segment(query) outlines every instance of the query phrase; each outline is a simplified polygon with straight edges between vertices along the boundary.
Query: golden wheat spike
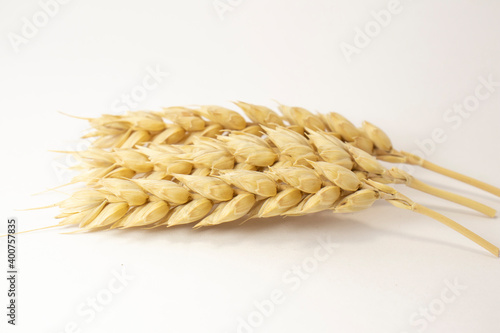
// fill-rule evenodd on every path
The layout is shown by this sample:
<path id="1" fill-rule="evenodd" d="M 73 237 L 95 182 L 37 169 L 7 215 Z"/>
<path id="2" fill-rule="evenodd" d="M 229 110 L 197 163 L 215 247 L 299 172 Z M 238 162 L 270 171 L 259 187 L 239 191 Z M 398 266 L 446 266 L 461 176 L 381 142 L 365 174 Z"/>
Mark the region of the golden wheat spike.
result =
<path id="1" fill-rule="evenodd" d="M 400 208 L 409 209 L 433 218 L 459 232 L 498 256 L 498 248 L 455 222 L 410 200 L 386 184 L 401 183 L 477 210 L 491 217 L 496 213 L 491 208 L 466 198 L 427 185 L 398 169 L 387 170 L 376 159 L 417 164 L 445 173 L 442 169 L 406 153 L 394 150 L 387 134 L 366 121 L 359 129 L 338 113 L 316 115 L 302 108 L 280 105 L 281 116 L 266 107 L 236 102 L 254 123 L 248 123 L 235 111 L 215 106 L 206 106 L 190 109 L 180 107 L 168 108 L 161 112 L 129 112 L 121 116 L 106 115 L 88 120 L 96 130 L 90 137 L 97 137 L 94 147 L 85 152 L 74 153 L 82 162 L 79 168 L 85 172 L 73 181 L 86 181 L 88 189 L 80 191 L 58 204 L 61 209 L 59 225 L 76 225 L 85 230 L 101 230 L 117 228 L 148 228 L 198 222 L 195 227 L 211 226 L 240 219 L 303 215 L 328 209 L 336 213 L 353 212 L 369 208 L 377 199 L 383 199 Z M 491 185 L 481 187 L 492 190 Z"/>

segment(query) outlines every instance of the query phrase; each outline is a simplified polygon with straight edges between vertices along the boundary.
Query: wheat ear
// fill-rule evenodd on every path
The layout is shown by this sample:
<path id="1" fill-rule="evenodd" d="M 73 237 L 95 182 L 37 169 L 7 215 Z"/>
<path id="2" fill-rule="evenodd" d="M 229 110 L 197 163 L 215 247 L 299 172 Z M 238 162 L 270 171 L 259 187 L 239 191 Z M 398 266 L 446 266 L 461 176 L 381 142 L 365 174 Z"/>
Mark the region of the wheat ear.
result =
<path id="1" fill-rule="evenodd" d="M 388 162 L 414 164 L 466 183 L 496 195 L 500 197 L 500 189 L 491 185 L 439 166 L 419 157 L 403 151 L 394 150 L 390 138 L 381 129 L 370 123 L 365 121 L 361 128 L 357 128 L 344 117 L 337 113 L 331 113 L 324 115 L 315 115 L 303 108 L 280 105 L 279 108 L 283 116 L 277 114 L 269 108 L 242 102 L 235 102 L 249 117 L 254 123 L 246 123 L 240 115 L 231 110 L 215 106 L 205 106 L 195 109 L 180 107 L 165 108 L 162 112 L 129 112 L 122 116 L 105 115 L 99 118 L 86 118 L 96 130 L 84 137 L 98 137 L 93 146 L 104 148 L 113 147 L 125 148 L 149 141 L 157 143 L 180 143 L 183 139 L 187 143 L 191 143 L 191 138 L 198 136 L 214 136 L 225 130 L 238 129 L 247 129 L 255 133 L 261 124 L 272 128 L 277 125 L 283 126 L 285 121 L 289 123 L 290 127 L 300 133 L 306 127 L 322 130 L 329 130 L 344 141 L 364 150 L 380 159 Z M 167 124 L 163 122 L 163 118 L 170 120 L 175 124 Z M 205 121 L 201 117 L 205 117 L 211 121 Z"/>
<path id="2" fill-rule="evenodd" d="M 77 192 L 69 198 L 59 203 L 61 212 L 57 217 L 62 219 L 60 225 L 78 224 L 83 230 L 99 230 L 136 227 L 147 228 L 198 222 L 195 227 L 210 226 L 245 218 L 259 218 L 282 215 L 301 215 L 329 209 L 337 213 L 357 211 L 368 208 L 378 199 L 384 199 L 397 206 L 430 216 L 468 237 L 497 256 L 498 249 L 480 237 L 436 212 L 415 203 L 381 182 L 403 182 L 428 192 L 437 192 L 396 169 L 386 170 L 373 157 L 383 155 L 382 149 L 393 151 L 388 138 L 368 124 L 359 130 L 338 114 L 319 116 L 301 108 L 279 106 L 283 116 L 279 116 L 269 109 L 239 102 L 254 123 L 248 123 L 234 111 L 214 106 L 205 106 L 198 109 L 177 108 L 164 110 L 162 114 L 141 111 L 128 113 L 123 116 L 108 116 L 89 120 L 96 130 L 91 136 L 99 137 L 93 144 L 100 148 L 77 154 L 82 160 L 81 168 L 88 172 L 76 180 L 87 181 L 89 189 Z M 162 118 L 170 119 L 175 124 L 166 124 Z M 485 207 L 474 205 L 476 209 L 486 212 Z M 434 195 L 449 196 L 444 191 Z M 462 198 L 455 197 L 456 201 L 464 202 Z"/>
<path id="3" fill-rule="evenodd" d="M 84 190 L 76 192 L 68 199 L 60 203 L 61 213 L 58 217 L 63 219 L 59 225 L 77 224 L 85 230 L 101 230 L 117 228 L 172 226 L 185 222 L 189 223 L 199 221 L 194 227 L 212 226 L 236 220 L 243 217 L 258 218 L 275 216 L 302 215 L 329 209 L 337 213 L 353 212 L 367 209 L 379 198 L 386 200 L 398 207 L 412 210 L 431 217 L 461 233 L 494 254 L 498 256 L 498 248 L 460 225 L 433 211 L 415 203 L 388 186 L 374 181 L 360 182 L 352 171 L 337 165 L 325 162 L 312 162 L 314 169 L 303 166 L 274 167 L 262 172 L 243 170 L 226 171 L 220 176 L 174 175 L 179 183 L 166 180 L 151 181 L 141 180 L 104 179 L 92 190 Z M 178 221 L 181 215 L 186 221 Z M 172 205 L 176 207 L 169 214 Z M 202 207 L 202 214 L 198 211 Z"/>
<path id="4" fill-rule="evenodd" d="M 82 178 L 97 179 L 105 177 L 130 177 L 137 172 L 148 172 L 155 169 L 156 173 L 150 176 L 161 179 L 174 173 L 187 174 L 194 168 L 232 169 L 235 161 L 247 164 L 251 160 L 258 167 L 271 165 L 278 157 L 275 151 L 263 140 L 256 135 L 245 132 L 217 136 L 218 140 L 205 138 L 198 136 L 191 139 L 193 145 L 149 145 L 149 147 L 138 147 L 138 151 L 119 148 L 110 152 L 93 148 L 79 154 L 78 158 L 87 158 L 84 167 L 92 167 L 86 174 L 76 177 L 72 182 L 80 181 Z M 363 150 L 341 140 L 329 133 L 306 128 L 307 132 L 306 137 L 292 130 L 274 124 L 274 129 L 262 126 L 272 143 L 279 152 L 282 159 L 292 160 L 297 164 L 304 164 L 306 159 L 315 161 L 319 158 L 345 167 L 349 169 L 353 167 L 369 172 L 371 178 L 385 178 L 386 182 L 403 183 L 413 188 L 476 210 L 490 217 L 495 216 L 496 211 L 492 208 L 462 196 L 430 186 L 399 170 L 389 171 L 379 164 L 374 157 Z M 308 124 L 318 127 L 319 118 L 307 118 L 304 114 L 303 119 L 309 120 Z M 354 136 L 358 129 L 353 128 L 347 132 Z M 346 131 L 342 126 L 338 131 Z M 308 111 L 302 110 L 302 114 Z M 186 111 L 182 111 L 184 116 Z"/>

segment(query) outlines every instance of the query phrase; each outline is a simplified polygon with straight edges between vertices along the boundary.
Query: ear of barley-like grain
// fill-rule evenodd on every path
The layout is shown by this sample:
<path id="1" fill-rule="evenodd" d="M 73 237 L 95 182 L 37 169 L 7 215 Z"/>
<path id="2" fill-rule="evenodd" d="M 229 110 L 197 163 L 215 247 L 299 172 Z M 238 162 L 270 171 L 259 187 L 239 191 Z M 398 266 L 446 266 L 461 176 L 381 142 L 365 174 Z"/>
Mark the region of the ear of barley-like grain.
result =
<path id="1" fill-rule="evenodd" d="M 453 201 L 477 210 L 490 216 L 494 216 L 497 212 L 489 207 L 463 197 L 452 194 L 448 192 L 435 189 L 431 191 L 431 187 L 421 185 L 420 189 L 427 193 L 429 193 L 445 199 Z M 350 152 L 355 155 L 360 165 L 365 166 L 365 169 L 369 170 L 373 173 L 381 173 L 385 170 L 374 160 L 372 156 L 364 153 L 360 150 L 347 144 L 340 143 L 335 137 L 331 136 L 328 139 L 334 143 L 336 147 L 349 147 Z M 210 167 L 220 169 L 226 169 L 232 167 L 231 161 L 229 161 L 230 165 L 224 165 L 224 160 L 221 158 L 215 158 L 210 155 L 220 157 L 218 150 L 221 149 L 221 145 L 213 141 L 200 141 L 196 139 L 196 143 L 202 143 L 202 146 L 209 146 L 217 150 L 208 154 L 204 154 L 198 150 L 198 156 L 203 156 L 203 160 L 208 161 L 217 160 L 219 165 L 210 165 L 209 163 L 199 164 L 195 165 L 200 168 Z M 179 173 L 189 173 L 191 165 L 185 161 L 174 163 L 163 162 L 165 163 L 159 166 L 164 173 L 158 172 L 148 175 L 148 179 L 157 179 L 170 178 L 166 174 Z M 95 182 L 95 180 L 101 177 L 105 177 L 104 167 L 100 170 L 94 169 L 91 174 L 85 174 L 81 175 L 81 179 L 75 178 L 73 182 L 81 180 L 85 180 L 89 183 Z M 415 180 L 412 187 L 416 187 L 416 184 L 422 184 Z M 231 159 L 231 156 L 224 155 L 224 158 Z M 363 136 L 355 139 L 366 139 Z M 171 170 L 164 170 L 165 166 Z M 324 133 L 322 137 L 328 137 Z M 363 131 L 359 133 L 366 135 Z M 398 181 L 396 178 L 391 181 Z M 164 159 L 167 155 L 162 155 Z M 311 129 L 309 132 L 313 132 Z"/>
<path id="2" fill-rule="evenodd" d="M 402 172 L 384 169 L 374 158 L 420 165 L 495 193 L 496 188 L 442 168 L 408 153 L 393 150 L 389 137 L 377 127 L 366 121 L 360 130 L 342 116 L 335 113 L 319 117 L 302 108 L 284 106 L 280 107 L 286 121 L 268 108 L 237 102 L 254 123 L 248 123 L 237 112 L 217 106 L 204 106 L 199 109 L 171 108 L 164 112 L 134 111 L 120 116 L 104 115 L 100 118 L 88 119 L 95 131 L 84 136 L 97 139 L 92 144 L 104 149 L 92 148 L 85 152 L 74 153 L 81 163 L 77 168 L 85 173 L 74 179 L 86 182 L 92 190 L 79 193 L 57 204 L 61 208 L 59 225 L 76 224 L 87 230 L 102 230 L 106 228 L 152 227 L 201 221 L 197 226 L 207 226 L 231 221 L 241 217 L 264 217 L 284 215 L 299 215 L 330 209 L 336 212 L 350 212 L 368 208 L 379 197 L 401 208 L 409 209 L 434 218 L 460 232 L 498 256 L 498 249 L 458 224 L 410 200 L 385 183 L 401 183 L 490 214 L 494 211 L 490 208 L 454 194 L 431 187 Z M 161 117 L 171 120 L 175 124 L 166 124 Z M 334 132 L 323 132 L 327 127 Z M 304 138 L 304 128 L 309 134 Z M 206 140 L 218 136 L 216 140 Z"/>

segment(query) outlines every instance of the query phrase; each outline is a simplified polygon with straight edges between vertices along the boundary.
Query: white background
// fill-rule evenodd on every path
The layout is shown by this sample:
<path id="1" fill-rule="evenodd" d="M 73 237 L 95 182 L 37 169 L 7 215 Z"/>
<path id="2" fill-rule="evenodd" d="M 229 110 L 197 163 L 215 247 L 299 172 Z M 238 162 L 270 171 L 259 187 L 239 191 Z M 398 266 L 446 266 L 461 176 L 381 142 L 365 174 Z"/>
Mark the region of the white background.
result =
<path id="1" fill-rule="evenodd" d="M 320 112 L 338 111 L 359 125 L 364 118 L 384 128 L 397 147 L 411 151 L 420 148 L 416 143 L 431 139 L 434 128 L 441 128 L 447 136 L 426 155 L 434 162 L 499 186 L 500 92 L 499 86 L 467 117 L 451 122 L 444 120 L 447 110 L 472 98 L 482 76 L 500 82 L 500 4 L 496 1 L 458 1 L 402 0 L 390 23 L 348 60 L 341 51 L 342 42 L 353 45 L 357 30 L 375 22 L 371 12 L 386 9 L 389 1 L 231 1 L 233 8 L 219 16 L 212 1 L 70 1 L 15 50 L 8 36 L 21 35 L 25 17 L 31 21 L 42 9 L 36 0 L 1 0 L 0 20 L 1 198 L 2 234 L 6 229 L 6 217 L 17 216 L 20 231 L 54 224 L 57 209 L 24 212 L 14 210 L 51 204 L 65 197 L 62 193 L 31 194 L 62 184 L 70 176 L 60 166 L 71 161 L 47 150 L 81 149 L 79 137 L 88 126 L 85 121 L 64 117 L 57 110 L 86 117 L 115 112 L 122 95 L 136 89 L 151 68 L 170 73 L 133 109 L 157 109 L 162 106 L 210 103 L 229 106 L 234 99 L 275 107 L 275 101 Z M 435 305 L 440 313 L 431 321 L 425 321 L 425 332 L 498 332 L 500 305 L 500 261 L 466 238 L 425 217 L 379 202 L 365 212 L 336 216 L 328 212 L 299 218 L 277 218 L 194 231 L 187 227 L 148 231 L 126 231 L 63 235 L 56 228 L 19 236 L 18 256 L 19 271 L 18 326 L 6 325 L 7 281 L 0 282 L 0 332 L 64 332 L 68 323 L 75 322 L 81 332 L 236 332 L 240 319 L 259 318 L 255 302 L 266 303 L 274 289 L 284 292 L 283 302 L 248 332 L 418 332 L 424 325 L 418 311 Z M 489 219 L 459 206 L 403 188 L 404 193 L 452 218 L 500 246 L 499 219 Z M 124 271 L 135 278 L 91 319 L 76 312 L 91 297 L 103 295 L 115 272 Z M 331 237 L 337 246 L 298 286 L 286 279 L 292 266 L 312 262 L 319 237 Z M 416 169 L 414 175 L 430 183 L 464 194 L 499 209 L 500 199 L 457 182 Z M 467 288 L 439 310 L 441 293 L 455 280 Z M 0 242 L 0 268 L 6 270 L 6 245 L 4 237 Z"/>

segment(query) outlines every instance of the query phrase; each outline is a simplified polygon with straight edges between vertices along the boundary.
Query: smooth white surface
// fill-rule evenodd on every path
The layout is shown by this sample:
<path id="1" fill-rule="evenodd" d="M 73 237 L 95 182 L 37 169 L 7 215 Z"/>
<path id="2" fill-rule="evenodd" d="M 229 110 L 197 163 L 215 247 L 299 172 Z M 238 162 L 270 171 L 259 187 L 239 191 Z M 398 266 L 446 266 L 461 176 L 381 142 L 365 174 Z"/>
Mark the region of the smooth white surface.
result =
<path id="1" fill-rule="evenodd" d="M 0 19 L 1 40 L 0 91 L 2 159 L 0 165 L 2 184 L 0 193 L 2 229 L 8 216 L 18 217 L 21 230 L 53 225 L 57 209 L 21 212 L 16 209 L 46 205 L 65 197 L 58 193 L 30 196 L 69 179 L 58 165 L 72 163 L 49 151 L 81 148 L 78 138 L 88 126 L 85 122 L 60 115 L 57 110 L 86 117 L 116 112 L 116 101 L 142 83 L 150 67 L 168 73 L 135 109 L 154 109 L 170 105 L 209 103 L 228 105 L 234 99 L 275 107 L 273 100 L 322 112 L 336 110 L 358 124 L 365 118 L 385 129 L 399 149 L 418 150 L 416 141 L 431 138 L 434 128 L 441 128 L 448 137 L 428 155 L 431 161 L 499 186 L 500 86 L 454 129 L 443 117 L 447 109 L 473 95 L 481 77 L 500 81 L 499 3 L 495 1 L 401 1 L 402 11 L 348 63 L 339 48 L 342 42 L 353 44 L 356 30 L 373 20 L 370 12 L 387 8 L 389 1 L 231 1 L 236 7 L 221 20 L 210 1 L 72 1 L 60 7 L 57 14 L 15 53 L 7 37 L 9 32 L 20 33 L 24 18 L 41 11 L 37 1 L 2 0 Z M 194 231 L 188 227 L 165 230 L 61 235 L 54 229 L 19 236 L 19 325 L 13 329 L 5 320 L 6 280 L 0 279 L 0 332 L 64 332 L 67 324 L 75 321 L 83 332 L 236 332 L 239 321 L 256 315 L 255 303 L 270 299 L 272 293 L 283 292 L 282 301 L 257 327 L 242 332 L 418 332 L 424 323 L 410 323 L 413 314 L 432 305 L 439 313 L 421 332 L 495 332 L 499 330 L 500 268 L 498 259 L 455 232 L 427 218 L 381 202 L 365 212 L 346 215 L 318 214 L 300 218 L 274 219 Z M 401 187 L 406 194 L 456 220 L 500 246 L 499 218 L 489 219 L 467 209 Z M 122 268 L 135 278 L 91 321 L 76 312 L 80 305 L 103 291 Z M 414 174 L 424 180 L 473 198 L 499 209 L 500 199 L 447 178 L 417 169 Z M 319 238 L 329 236 L 336 244 L 334 251 L 297 286 L 288 271 L 295 265 L 312 265 Z M 439 300 L 448 282 L 456 280 L 467 288 L 446 305 Z M 6 246 L 4 239 L 0 240 L 0 268 L 5 271 Z"/>

